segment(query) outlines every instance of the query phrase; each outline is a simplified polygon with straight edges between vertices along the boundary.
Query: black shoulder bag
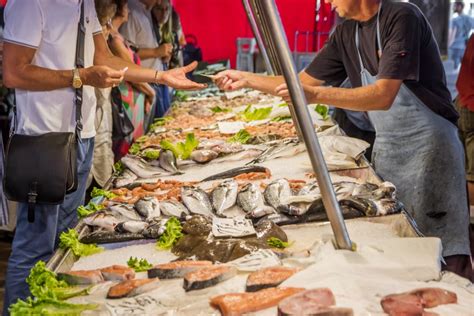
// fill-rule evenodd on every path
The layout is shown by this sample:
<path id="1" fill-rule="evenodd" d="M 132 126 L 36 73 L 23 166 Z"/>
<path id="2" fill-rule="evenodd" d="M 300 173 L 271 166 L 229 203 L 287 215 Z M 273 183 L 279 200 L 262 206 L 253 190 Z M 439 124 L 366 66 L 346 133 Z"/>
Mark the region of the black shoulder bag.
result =
<path id="1" fill-rule="evenodd" d="M 35 217 L 34 210 L 36 204 L 58 205 L 63 202 L 66 194 L 76 191 L 78 185 L 76 160 L 77 156 L 76 147 L 80 139 L 80 133 L 82 129 L 82 120 L 81 115 L 83 91 L 82 87 L 75 90 L 75 108 L 76 124 L 75 133 L 67 132 L 52 132 L 37 136 L 21 135 L 14 133 L 16 126 L 12 128 L 13 134 L 10 139 L 7 150 L 4 184 L 5 192 L 8 199 L 19 202 L 28 203 L 28 221 L 33 222 Z M 77 68 L 84 68 L 84 40 L 85 36 L 84 15 L 84 1 L 82 1 L 76 48 L 76 58 L 75 62 Z M 16 121 L 16 112 L 14 119 Z"/>

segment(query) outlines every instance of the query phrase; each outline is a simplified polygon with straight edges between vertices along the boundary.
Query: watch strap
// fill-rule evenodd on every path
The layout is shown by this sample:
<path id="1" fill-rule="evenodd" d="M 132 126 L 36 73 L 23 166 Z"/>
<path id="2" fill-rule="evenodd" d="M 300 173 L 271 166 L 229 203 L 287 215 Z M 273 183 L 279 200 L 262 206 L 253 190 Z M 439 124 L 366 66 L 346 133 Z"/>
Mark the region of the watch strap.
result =
<path id="1" fill-rule="evenodd" d="M 77 70 L 74 70 L 75 73 L 80 68 L 84 68 L 84 44 L 85 36 L 84 13 L 84 0 L 81 0 L 81 8 L 80 17 L 78 25 L 78 31 L 77 35 L 76 48 L 75 65 Z M 76 107 L 75 116 L 75 121 L 76 125 L 75 129 L 76 137 L 80 140 L 81 136 L 80 134 L 83 128 L 82 119 L 83 88 L 82 86 L 75 89 L 75 109 Z"/>

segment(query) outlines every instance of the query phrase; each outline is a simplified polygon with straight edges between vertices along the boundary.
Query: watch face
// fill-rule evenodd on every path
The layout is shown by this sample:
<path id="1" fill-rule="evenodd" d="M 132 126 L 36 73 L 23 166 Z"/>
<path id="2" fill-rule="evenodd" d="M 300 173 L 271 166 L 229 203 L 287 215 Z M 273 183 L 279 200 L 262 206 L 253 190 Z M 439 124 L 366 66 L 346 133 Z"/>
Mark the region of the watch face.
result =
<path id="1" fill-rule="evenodd" d="M 76 88 L 80 88 L 82 85 L 82 80 L 81 82 L 80 78 L 74 78 L 73 83 L 73 87 Z"/>

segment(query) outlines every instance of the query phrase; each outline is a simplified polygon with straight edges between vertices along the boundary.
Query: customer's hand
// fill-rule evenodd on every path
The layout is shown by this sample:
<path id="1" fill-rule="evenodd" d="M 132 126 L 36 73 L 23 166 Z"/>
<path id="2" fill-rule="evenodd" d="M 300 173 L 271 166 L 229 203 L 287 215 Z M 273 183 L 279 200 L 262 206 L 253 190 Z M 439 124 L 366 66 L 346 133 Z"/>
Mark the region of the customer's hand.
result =
<path id="1" fill-rule="evenodd" d="M 171 70 L 159 72 L 157 78 L 157 83 L 167 85 L 176 89 L 187 90 L 193 90 L 202 89 L 206 87 L 206 85 L 197 83 L 190 80 L 186 77 L 186 73 L 193 71 L 197 67 L 197 63 L 195 60 L 194 62 L 184 67 L 176 68 Z"/>
<path id="2" fill-rule="evenodd" d="M 124 70 L 115 70 L 107 66 L 91 66 L 91 67 L 80 69 L 79 72 L 83 85 L 89 85 L 94 87 L 101 88 L 115 87 L 123 81 L 125 72 Z"/>
<path id="3" fill-rule="evenodd" d="M 156 51 L 156 57 L 159 58 L 170 58 L 172 54 L 173 48 L 172 44 L 168 43 L 164 43 L 155 49 Z"/>
<path id="4" fill-rule="evenodd" d="M 218 87 L 222 90 L 236 90 L 244 88 L 248 86 L 247 73 L 242 71 L 234 70 L 226 70 L 218 73 L 215 77 L 215 81 Z"/>

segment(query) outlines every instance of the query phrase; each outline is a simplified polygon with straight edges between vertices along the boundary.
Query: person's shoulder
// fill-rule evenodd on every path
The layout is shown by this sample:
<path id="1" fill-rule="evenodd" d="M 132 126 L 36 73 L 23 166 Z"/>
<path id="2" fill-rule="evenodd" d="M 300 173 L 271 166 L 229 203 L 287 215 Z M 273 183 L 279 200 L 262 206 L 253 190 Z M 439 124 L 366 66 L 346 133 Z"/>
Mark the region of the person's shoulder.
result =
<path id="1" fill-rule="evenodd" d="M 406 2 L 393 2 L 389 1 L 389 2 L 384 3 L 384 6 L 382 10 L 387 10 L 391 15 L 395 17 L 406 16 L 414 16 L 419 18 L 423 17 L 423 15 L 420 9 L 414 4 Z"/>

